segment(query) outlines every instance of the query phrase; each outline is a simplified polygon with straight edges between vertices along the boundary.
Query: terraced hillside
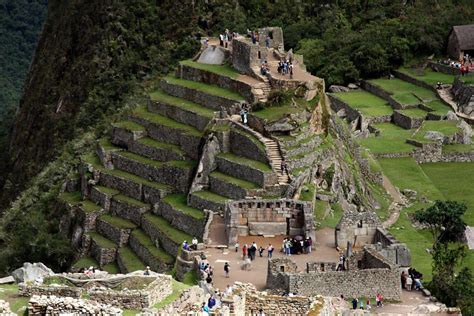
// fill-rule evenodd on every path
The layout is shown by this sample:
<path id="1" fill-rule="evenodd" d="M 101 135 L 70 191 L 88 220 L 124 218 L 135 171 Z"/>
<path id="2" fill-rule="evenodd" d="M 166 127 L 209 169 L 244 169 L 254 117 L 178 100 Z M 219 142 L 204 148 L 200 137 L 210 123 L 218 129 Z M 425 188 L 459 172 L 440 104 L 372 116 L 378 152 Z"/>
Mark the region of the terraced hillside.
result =
<path id="1" fill-rule="evenodd" d="M 223 213 L 226 201 L 251 196 L 280 195 L 287 185 L 288 177 L 281 173 L 278 143 L 264 137 L 257 132 L 230 119 L 219 119 L 219 112 L 236 113 L 243 102 L 249 99 L 223 84 L 210 84 L 204 76 L 199 80 L 189 80 L 172 76 L 161 79 L 160 87 L 149 94 L 149 103 L 136 108 L 125 120 L 114 123 L 111 136 L 98 142 L 96 153 L 82 156 L 81 183 L 81 192 L 64 193 L 61 197 L 71 211 L 76 213 L 75 245 L 83 255 L 76 267 L 91 263 L 110 271 L 128 272 L 149 266 L 156 271 L 170 271 L 183 241 L 197 237 L 201 242 L 205 237 L 205 229 L 209 216 L 208 210 L 217 213 Z M 208 185 L 190 190 L 193 180 L 199 172 L 198 164 L 202 156 L 202 150 L 210 136 L 227 140 L 228 148 L 221 148 L 213 158 L 215 164 L 208 174 Z M 195 68 L 193 63 L 186 62 L 187 69 L 215 75 L 221 66 L 212 65 L 210 70 Z M 227 70 L 221 77 L 227 80 L 233 80 L 234 75 Z"/>

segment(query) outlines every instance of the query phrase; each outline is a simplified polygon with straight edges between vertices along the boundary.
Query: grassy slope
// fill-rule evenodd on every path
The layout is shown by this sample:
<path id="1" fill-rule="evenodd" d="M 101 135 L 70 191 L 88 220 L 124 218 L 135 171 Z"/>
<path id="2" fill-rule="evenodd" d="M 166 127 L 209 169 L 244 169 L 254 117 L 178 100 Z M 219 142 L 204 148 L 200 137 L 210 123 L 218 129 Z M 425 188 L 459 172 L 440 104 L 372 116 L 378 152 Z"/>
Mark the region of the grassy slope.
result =
<path id="1" fill-rule="evenodd" d="M 436 96 L 433 92 L 427 89 L 419 87 L 410 83 L 403 81 L 399 79 L 377 79 L 369 81 L 385 90 L 391 93 L 393 98 L 399 102 L 403 104 L 412 105 L 416 105 L 421 103 L 419 99 L 435 100 Z"/>
<path id="2" fill-rule="evenodd" d="M 230 99 L 237 101 L 242 101 L 245 99 L 241 95 L 233 91 L 219 87 L 214 85 L 210 85 L 199 82 L 192 81 L 175 78 L 175 77 L 168 76 L 164 78 L 168 83 L 182 86 L 187 88 L 201 91 L 207 93 L 211 95 L 218 96 Z"/>
<path id="3" fill-rule="evenodd" d="M 196 62 L 190 59 L 186 60 L 180 61 L 180 64 L 189 66 L 198 69 L 204 70 L 209 72 L 214 73 L 234 79 L 238 77 L 241 74 L 235 69 L 227 64 L 221 65 L 205 64 Z"/>
<path id="4" fill-rule="evenodd" d="M 427 68 L 420 72 L 410 68 L 400 68 L 398 71 L 408 75 L 426 83 L 430 85 L 435 86 L 437 82 L 441 82 L 447 84 L 452 84 L 454 80 L 455 76 L 433 71 L 431 68 Z"/>
<path id="5" fill-rule="evenodd" d="M 380 136 L 375 137 L 372 133 L 367 139 L 360 139 L 359 143 L 365 147 L 371 150 L 372 153 L 386 153 L 407 152 L 411 152 L 415 147 L 411 145 L 406 143 L 406 139 L 411 137 L 413 131 L 404 129 L 394 124 L 388 123 L 381 123 L 379 124 L 374 124 L 374 126 L 381 131 Z"/>
<path id="6" fill-rule="evenodd" d="M 343 101 L 353 108 L 368 116 L 375 116 L 392 115 L 393 110 L 390 106 L 385 100 L 370 93 L 362 90 L 360 91 L 344 92 L 338 93 L 334 93 L 334 96 Z"/>

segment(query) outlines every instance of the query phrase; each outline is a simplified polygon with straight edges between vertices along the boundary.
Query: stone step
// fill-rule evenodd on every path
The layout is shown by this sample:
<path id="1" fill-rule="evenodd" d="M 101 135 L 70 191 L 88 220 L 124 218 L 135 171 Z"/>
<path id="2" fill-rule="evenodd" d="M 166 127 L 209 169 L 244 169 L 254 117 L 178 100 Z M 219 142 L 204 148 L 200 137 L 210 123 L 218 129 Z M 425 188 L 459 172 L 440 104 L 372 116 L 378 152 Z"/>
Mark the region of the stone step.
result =
<path id="1" fill-rule="evenodd" d="M 122 218 L 130 221 L 137 225 L 141 225 L 141 218 L 143 214 L 151 209 L 151 205 L 144 203 L 140 201 L 124 195 L 119 194 L 114 196 L 111 201 L 110 208 L 111 213 Z"/>
<path id="2" fill-rule="evenodd" d="M 177 257 L 180 248 L 182 244 L 185 240 L 189 242 L 194 238 L 186 232 L 180 230 L 172 226 L 167 220 L 160 216 L 150 213 L 148 213 L 143 216 L 142 221 L 142 225 L 141 227 L 143 230 L 150 238 L 155 244 L 158 242 L 160 247 L 164 249 L 166 252 L 174 257 Z"/>
<path id="3" fill-rule="evenodd" d="M 216 86 L 194 81 L 180 79 L 168 76 L 163 79 L 160 84 L 162 90 L 171 95 L 177 97 L 196 103 L 213 110 L 220 111 L 221 108 L 228 109 L 234 108 L 245 102 L 244 97 L 233 91 Z"/>
<path id="4" fill-rule="evenodd" d="M 149 137 L 145 137 L 131 143 L 128 147 L 129 151 L 142 156 L 158 161 L 181 160 L 186 160 L 185 153 L 178 145 L 171 144 L 159 141 Z"/>
<path id="5" fill-rule="evenodd" d="M 91 188 L 89 199 L 98 205 L 100 205 L 105 211 L 109 211 L 110 207 L 110 203 L 113 196 L 118 194 L 121 193 L 117 190 L 110 188 L 98 185 L 96 185 Z"/>
<path id="6" fill-rule="evenodd" d="M 242 199 L 248 196 L 252 196 L 256 195 L 258 190 L 262 188 L 257 185 L 257 184 L 234 177 L 217 171 L 213 171 L 209 176 L 210 191 L 229 198 L 237 200 Z"/>
<path id="7" fill-rule="evenodd" d="M 223 154 L 219 154 L 216 159 L 218 170 L 223 173 L 249 182 L 256 183 L 258 186 L 263 187 L 276 184 L 276 176 L 269 165 L 258 161 L 246 158 L 229 153 L 225 153 Z"/>
<path id="8" fill-rule="evenodd" d="M 112 133 L 112 143 L 123 146 L 127 146 L 130 142 L 135 141 L 141 138 L 146 136 L 146 129 L 144 126 L 132 121 L 126 120 L 127 121 L 122 121 L 112 124 L 113 128 Z"/>
<path id="9" fill-rule="evenodd" d="M 91 256 L 99 263 L 100 269 L 107 264 L 114 262 L 116 259 L 118 245 L 96 232 L 89 232 L 87 235 L 89 236 L 91 241 L 90 250 Z"/>
<path id="10" fill-rule="evenodd" d="M 190 157 L 193 159 L 198 159 L 199 155 L 199 148 L 203 134 L 202 132 L 192 126 L 184 124 L 164 116 L 150 112 L 147 109 L 139 108 L 130 116 L 130 120 L 141 124 L 146 127 L 148 136 L 156 140 L 167 143 L 177 145 Z"/>
<path id="11" fill-rule="evenodd" d="M 161 248 L 158 247 L 143 230 L 139 229 L 135 229 L 130 236 L 129 243 L 130 247 L 134 252 L 141 260 L 144 263 L 148 266 L 150 266 L 151 270 L 156 272 L 163 273 L 167 272 L 172 269 L 174 262 L 174 258 Z"/>
<path id="12" fill-rule="evenodd" d="M 136 225 L 130 221 L 129 221 L 117 216 L 109 215 L 105 214 L 97 218 L 96 231 L 103 236 L 110 240 L 116 244 L 120 247 L 128 243 L 128 241 L 131 231 L 136 228 Z"/>
<path id="13" fill-rule="evenodd" d="M 111 155 L 113 164 L 116 169 L 124 171 L 149 180 L 171 186 L 182 192 L 186 192 L 191 182 L 194 175 L 195 162 L 189 160 L 160 162 L 129 152 L 113 152 Z"/>
<path id="14" fill-rule="evenodd" d="M 155 214 L 160 216 L 167 220 L 172 226 L 180 230 L 187 232 L 188 234 L 202 238 L 204 230 L 206 215 L 202 210 L 188 205 L 187 200 L 187 194 L 172 194 L 167 196 L 156 205 L 153 211 Z"/>
<path id="15" fill-rule="evenodd" d="M 121 272 L 121 273 L 125 274 L 140 270 L 145 270 L 146 266 L 134 252 L 131 248 L 127 246 L 128 247 L 123 247 L 118 250 L 117 255 L 117 263 Z"/>
<path id="16" fill-rule="evenodd" d="M 225 204 L 229 199 L 229 198 L 207 190 L 203 190 L 201 191 L 197 191 L 192 193 L 189 198 L 189 205 L 193 207 L 205 210 L 211 210 L 211 211 L 223 214 L 225 210 Z"/>
<path id="17" fill-rule="evenodd" d="M 203 131 L 214 116 L 215 111 L 206 107 L 200 105 L 196 103 L 172 96 L 161 90 L 158 90 L 150 93 L 151 101 L 148 106 L 148 111 L 165 116 L 181 123 L 192 126 Z"/>

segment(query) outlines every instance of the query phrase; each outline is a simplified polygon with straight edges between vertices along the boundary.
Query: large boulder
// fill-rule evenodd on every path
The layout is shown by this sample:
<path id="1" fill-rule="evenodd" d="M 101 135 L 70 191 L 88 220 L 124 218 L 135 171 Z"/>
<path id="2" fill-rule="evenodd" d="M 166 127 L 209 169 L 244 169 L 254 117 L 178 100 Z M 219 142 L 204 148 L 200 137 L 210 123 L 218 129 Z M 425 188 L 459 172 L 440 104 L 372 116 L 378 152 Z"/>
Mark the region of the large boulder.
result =
<path id="1" fill-rule="evenodd" d="M 441 141 L 441 142 L 443 141 L 445 136 L 444 135 L 443 133 L 436 131 L 427 131 L 424 137 L 424 138 L 428 140 Z"/>
<path id="2" fill-rule="evenodd" d="M 328 91 L 334 93 L 343 92 L 348 92 L 350 89 L 344 86 L 335 85 L 331 85 L 328 90 L 330 90 Z"/>
<path id="3" fill-rule="evenodd" d="M 15 280 L 15 282 L 20 283 L 30 281 L 34 281 L 39 278 L 44 278 L 48 276 L 54 275 L 54 272 L 42 263 L 27 263 L 29 262 L 23 264 L 23 267 L 17 269 L 12 272 L 12 276 Z"/>
<path id="4" fill-rule="evenodd" d="M 463 120 L 460 120 L 457 125 L 458 128 L 460 128 L 462 132 L 458 138 L 457 141 L 462 144 L 471 144 L 472 142 L 473 131 L 470 125 Z"/>

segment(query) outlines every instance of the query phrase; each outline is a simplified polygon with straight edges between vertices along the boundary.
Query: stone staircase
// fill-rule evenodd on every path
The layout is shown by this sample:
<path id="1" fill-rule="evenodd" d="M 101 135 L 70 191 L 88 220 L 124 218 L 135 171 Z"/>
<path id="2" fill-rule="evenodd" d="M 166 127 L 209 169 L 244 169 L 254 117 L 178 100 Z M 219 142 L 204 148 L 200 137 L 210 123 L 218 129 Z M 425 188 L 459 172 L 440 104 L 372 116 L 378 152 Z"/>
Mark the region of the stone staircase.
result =
<path id="1" fill-rule="evenodd" d="M 263 144 L 270 163 L 262 161 L 231 146 L 230 151 L 219 154 L 216 158 L 217 168 L 209 175 L 209 188 L 187 194 L 194 175 L 204 136 L 215 116 L 215 112 L 223 108 L 234 114 L 244 100 L 234 92 L 200 82 L 167 77 L 162 80 L 160 89 L 150 93 L 150 102 L 136 109 L 124 120 L 113 124 L 110 140 L 104 139 L 98 142 L 97 153 L 82 156 L 81 179 L 81 198 L 73 200 L 77 213 L 76 219 L 81 222 L 83 235 L 80 245 L 81 252 L 90 254 L 101 269 L 112 265 L 122 272 L 129 272 L 150 266 L 153 270 L 163 272 L 171 269 L 183 240 L 190 241 L 194 236 L 202 239 L 207 219 L 206 211 L 223 212 L 227 201 L 262 194 L 265 188 L 288 183 L 288 175 L 281 172 L 281 156 L 277 142 L 264 137 L 250 128 L 242 126 L 248 134 L 233 134 L 250 143 L 254 141 L 249 138 L 254 137 Z"/>

